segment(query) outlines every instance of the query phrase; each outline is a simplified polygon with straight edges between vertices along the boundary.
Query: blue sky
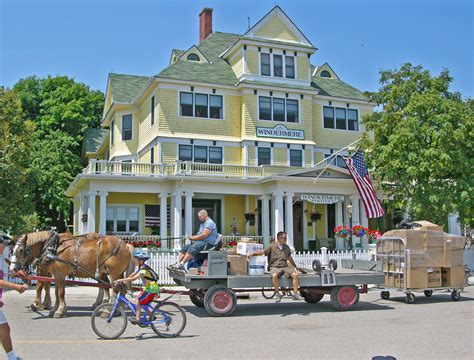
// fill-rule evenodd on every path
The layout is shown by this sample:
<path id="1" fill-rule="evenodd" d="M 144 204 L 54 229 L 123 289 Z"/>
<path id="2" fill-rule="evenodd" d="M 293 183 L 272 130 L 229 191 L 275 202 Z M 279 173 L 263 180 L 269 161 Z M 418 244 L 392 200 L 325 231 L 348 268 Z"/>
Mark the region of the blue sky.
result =
<path id="1" fill-rule="evenodd" d="M 316 65 L 328 62 L 343 80 L 362 90 L 375 91 L 378 87 L 378 70 L 398 67 L 405 62 L 422 65 L 436 75 L 444 68 L 449 69 L 454 79 L 452 90 L 458 90 L 466 97 L 474 97 L 473 50 L 473 0 L 354 0 L 276 1 L 252 0 L 220 1 L 80 0 L 0 0 L 0 85 L 11 87 L 20 78 L 32 75 L 66 75 L 97 89 L 104 90 L 108 72 L 142 75 L 154 75 L 167 66 L 172 48 L 185 49 L 198 42 L 198 15 L 203 6 L 214 8 L 214 31 L 241 33 L 246 32 L 249 16 L 252 25 L 262 17 L 275 5 L 279 5 L 319 50 L 312 58 L 312 63 Z"/>

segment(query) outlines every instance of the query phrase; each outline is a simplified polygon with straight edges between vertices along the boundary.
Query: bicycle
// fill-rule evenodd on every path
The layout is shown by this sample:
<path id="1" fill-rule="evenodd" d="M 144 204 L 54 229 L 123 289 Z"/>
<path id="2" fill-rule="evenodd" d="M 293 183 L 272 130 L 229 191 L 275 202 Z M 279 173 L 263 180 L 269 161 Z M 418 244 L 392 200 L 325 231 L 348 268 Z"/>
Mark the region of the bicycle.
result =
<path id="1" fill-rule="evenodd" d="M 127 291 L 126 284 L 116 284 L 118 295 L 114 303 L 106 303 L 102 304 L 96 308 L 91 317 L 91 325 L 94 332 L 101 338 L 109 340 L 118 338 L 125 331 L 128 322 L 126 310 L 130 310 L 135 317 L 136 315 L 136 306 L 126 297 Z M 140 322 L 142 327 L 151 327 L 154 332 L 160 337 L 171 338 L 178 336 L 184 329 L 186 325 L 186 316 L 182 307 L 175 303 L 166 301 L 174 295 L 170 296 L 161 301 L 155 301 L 143 306 Z"/>
<path id="2" fill-rule="evenodd" d="M 266 299 L 271 299 L 275 297 L 276 293 L 275 288 L 273 287 L 262 287 L 261 293 L 262 291 L 262 296 Z M 284 296 L 288 297 L 292 297 L 293 295 L 291 288 L 280 288 L 280 290 L 283 294 Z"/>

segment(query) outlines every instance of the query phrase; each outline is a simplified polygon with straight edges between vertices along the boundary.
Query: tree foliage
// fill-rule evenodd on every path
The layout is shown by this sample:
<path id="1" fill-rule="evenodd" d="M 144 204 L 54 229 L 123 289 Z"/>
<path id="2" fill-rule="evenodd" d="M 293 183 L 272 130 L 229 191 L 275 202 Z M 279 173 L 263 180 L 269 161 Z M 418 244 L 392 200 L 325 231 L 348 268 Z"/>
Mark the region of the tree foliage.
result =
<path id="1" fill-rule="evenodd" d="M 374 139 L 365 138 L 364 146 L 368 148 L 368 161 L 373 169 L 373 176 L 378 182 L 392 207 L 406 209 L 413 219 L 425 219 L 442 224 L 446 222 L 448 214 L 458 212 L 462 223 L 472 226 L 473 220 L 471 195 L 473 191 L 472 175 L 473 163 L 472 139 L 473 135 L 474 104 L 472 100 L 463 100 L 460 94 L 448 91 L 452 80 L 447 70 L 442 71 L 438 76 L 434 76 L 420 66 L 413 66 L 407 63 L 399 69 L 381 71 L 380 76 L 381 87 L 378 92 L 368 94 L 373 102 L 383 107 L 383 111 L 377 111 L 363 118 L 368 130 L 374 130 Z"/>
<path id="2" fill-rule="evenodd" d="M 30 149 L 32 134 L 34 130 L 33 122 L 24 120 L 20 101 L 16 92 L 0 87 L 0 230 L 16 233 L 25 227 L 25 223 L 33 216 L 33 199 L 31 194 L 33 186 L 31 172 L 29 167 L 30 159 Z"/>
<path id="3" fill-rule="evenodd" d="M 82 170 L 81 157 L 82 143 L 85 130 L 90 127 L 97 127 L 102 114 L 104 95 L 99 91 L 94 91 L 85 85 L 63 76 L 42 79 L 34 77 L 22 79 L 13 87 L 18 94 L 24 109 L 24 118 L 30 118 L 35 124 L 36 129 L 33 134 L 31 148 L 31 170 L 34 181 L 34 189 L 33 193 L 35 208 L 39 216 L 41 227 L 55 226 L 64 231 L 65 226 L 64 221 L 70 217 L 71 202 L 65 195 L 65 191 L 76 175 Z"/>

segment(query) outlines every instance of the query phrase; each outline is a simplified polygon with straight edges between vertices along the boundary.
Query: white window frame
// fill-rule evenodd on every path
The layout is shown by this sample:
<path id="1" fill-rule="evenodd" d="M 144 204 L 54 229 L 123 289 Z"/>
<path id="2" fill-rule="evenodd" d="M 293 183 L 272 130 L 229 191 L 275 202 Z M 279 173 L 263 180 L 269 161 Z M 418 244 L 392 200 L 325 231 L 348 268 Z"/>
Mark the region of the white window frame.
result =
<path id="1" fill-rule="evenodd" d="M 282 124 L 282 123 L 289 124 L 301 124 L 301 104 L 300 100 L 296 99 L 277 96 L 273 96 L 267 95 L 269 96 L 258 95 L 257 100 L 257 116 L 258 116 L 257 120 L 260 121 L 267 122 L 269 121 Z M 284 99 L 285 101 L 285 120 L 283 121 L 278 121 L 273 119 L 273 98 Z M 260 97 L 266 97 L 271 99 L 271 120 L 260 119 Z M 288 122 L 287 119 L 287 100 L 293 100 L 297 101 L 298 105 L 298 121 L 296 122 Z"/>
<path id="2" fill-rule="evenodd" d="M 302 159 L 301 167 L 305 167 L 305 149 L 301 148 L 295 148 L 289 147 L 287 153 L 287 159 L 288 157 L 287 165 L 290 167 L 299 167 L 297 166 L 292 166 L 291 163 L 291 150 L 294 150 L 301 151 Z"/>
<path id="3" fill-rule="evenodd" d="M 191 146 L 192 150 L 192 159 L 190 162 L 198 164 L 222 165 L 226 164 L 225 163 L 224 155 L 225 153 L 225 148 L 224 146 L 214 145 L 201 144 L 197 143 L 199 144 L 177 144 L 177 161 L 185 161 L 179 159 L 179 147 L 182 146 Z M 209 148 L 212 147 L 221 148 L 222 152 L 222 162 L 220 163 L 213 163 L 209 162 Z M 206 153 L 207 151 L 207 162 L 195 162 L 194 159 L 195 149 L 194 151 L 195 146 L 203 147 L 207 147 Z"/>
<path id="4" fill-rule="evenodd" d="M 138 204 L 111 204 L 106 206 L 106 215 L 107 213 L 107 209 L 113 209 L 113 217 L 114 227 L 113 234 L 122 234 L 133 233 L 129 229 L 130 224 L 129 213 L 130 208 L 138 208 L 138 229 L 137 233 L 143 233 L 142 222 L 142 206 Z M 117 208 L 126 208 L 126 231 L 117 232 Z M 107 222 L 107 216 L 106 218 L 106 224 Z"/>
<path id="5" fill-rule="evenodd" d="M 197 91 L 188 91 L 180 90 L 178 98 L 178 117 L 199 119 L 220 121 L 225 120 L 225 98 L 224 94 L 219 94 L 209 93 Z M 207 95 L 208 99 L 207 103 L 208 113 L 208 117 L 195 117 L 195 111 L 196 101 L 195 99 L 196 95 Z M 193 94 L 193 116 L 185 115 L 181 115 L 181 103 L 180 101 L 181 97 L 181 93 Z M 210 118 L 210 96 L 220 96 L 222 99 L 222 118 Z"/>
<path id="6" fill-rule="evenodd" d="M 134 139 L 134 114 L 132 113 L 121 114 L 122 119 L 121 130 L 121 140 L 124 141 L 133 141 Z M 123 139 L 124 135 L 124 117 L 130 115 L 132 120 L 131 121 L 131 138 L 126 140 Z"/>
<path id="7" fill-rule="evenodd" d="M 270 54 L 269 49 L 261 49 L 258 53 L 259 71 L 258 75 L 264 78 L 270 78 L 287 79 L 291 81 L 298 80 L 297 71 L 297 56 L 293 55 L 295 51 L 289 50 L 285 50 L 286 54 L 283 53 L 283 51 L 275 53 L 274 50 Z M 278 55 L 282 56 L 282 67 L 283 65 L 282 73 L 282 77 L 278 77 L 274 75 L 274 60 L 273 62 L 274 55 Z M 270 55 L 270 75 L 262 75 L 262 65 L 261 54 L 266 54 Z M 294 77 L 292 78 L 287 77 L 286 72 L 286 56 L 292 57 L 294 61 Z M 291 55 L 288 54 L 290 51 Z M 269 50 L 265 52 L 264 50 Z"/>
<path id="8" fill-rule="evenodd" d="M 356 133 L 358 132 L 362 132 L 361 128 L 360 117 L 360 109 L 350 108 L 352 107 L 347 107 L 332 105 L 322 105 L 321 109 L 322 121 L 321 125 L 323 130 L 325 130 L 348 131 Z M 336 126 L 336 108 L 345 109 L 346 111 L 346 129 L 337 129 Z M 328 128 L 324 126 L 324 108 L 327 107 L 333 108 L 334 116 L 334 128 Z M 353 110 L 357 111 L 357 118 L 358 130 L 352 130 L 348 129 L 348 110 Z"/>
<path id="9" fill-rule="evenodd" d="M 273 147 L 272 147 L 269 145 L 260 145 L 256 146 L 256 166 L 270 166 L 274 164 L 273 153 Z M 259 148 L 266 148 L 270 149 L 270 164 L 259 165 Z"/>
<path id="10" fill-rule="evenodd" d="M 155 97 L 153 94 L 150 99 L 150 126 L 154 126 L 155 122 L 155 113 L 154 109 L 156 104 L 155 101 Z"/>

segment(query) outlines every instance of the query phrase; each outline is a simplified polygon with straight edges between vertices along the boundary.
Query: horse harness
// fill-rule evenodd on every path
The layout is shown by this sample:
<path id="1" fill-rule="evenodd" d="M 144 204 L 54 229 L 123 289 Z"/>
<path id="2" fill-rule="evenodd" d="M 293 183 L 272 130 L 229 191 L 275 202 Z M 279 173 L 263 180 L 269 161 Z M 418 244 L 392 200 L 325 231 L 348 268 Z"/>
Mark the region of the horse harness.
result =
<path id="1" fill-rule="evenodd" d="M 100 274 L 99 270 L 105 263 L 110 258 L 118 253 L 122 244 L 123 240 L 119 238 L 111 253 L 99 264 L 99 252 L 104 236 L 99 236 L 99 239 L 93 238 L 89 238 L 85 235 L 64 240 L 62 243 L 73 240 L 77 240 L 73 244 L 63 247 L 58 252 L 59 242 L 59 235 L 52 230 L 48 239 L 43 248 L 38 260 L 40 264 L 44 261 L 58 261 L 70 265 L 73 269 L 73 273 L 72 278 L 75 278 L 78 269 L 86 273 L 97 281 L 102 281 L 98 278 Z M 94 275 L 79 264 L 79 250 L 81 245 L 87 242 L 96 241 L 97 239 L 96 258 L 96 271 Z M 74 246 L 73 262 L 59 258 L 59 255 L 72 246 Z"/>

